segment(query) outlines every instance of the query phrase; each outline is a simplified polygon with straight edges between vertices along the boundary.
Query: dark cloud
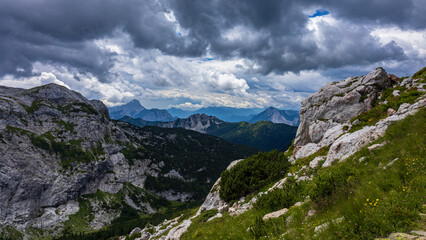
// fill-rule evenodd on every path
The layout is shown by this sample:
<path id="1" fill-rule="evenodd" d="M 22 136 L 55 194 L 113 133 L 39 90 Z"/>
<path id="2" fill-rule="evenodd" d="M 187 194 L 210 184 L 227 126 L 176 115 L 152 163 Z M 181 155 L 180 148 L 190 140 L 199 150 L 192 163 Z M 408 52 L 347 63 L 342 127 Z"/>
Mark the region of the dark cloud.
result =
<path id="1" fill-rule="evenodd" d="M 9 1 L 0 1 L 0 52 L 0 75 L 11 74 L 26 76 L 31 75 L 34 62 L 46 62 L 54 65 L 58 64 L 75 68 L 81 72 L 86 72 L 94 74 L 102 81 L 107 81 L 110 76 L 109 69 L 114 65 L 114 55 L 101 49 L 92 42 L 95 40 L 110 36 L 118 29 L 125 29 L 133 38 L 136 46 L 143 48 L 157 48 L 174 53 L 174 47 L 169 44 L 176 38 L 173 26 L 165 20 L 161 6 L 151 1 L 131 1 L 97 0 L 89 1 L 83 0 L 69 1 L 25 0 Z"/>
<path id="2" fill-rule="evenodd" d="M 317 1 L 333 14 L 340 18 L 344 18 L 356 23 L 367 24 L 390 25 L 396 25 L 402 28 L 411 29 L 425 29 L 426 16 L 425 12 L 426 10 L 426 1 L 422 0 L 410 0 L 406 1 L 390 0 L 375 0 L 373 1 L 369 0 L 347 1 L 325 1 Z"/>
<path id="3" fill-rule="evenodd" d="M 109 0 L 76 0 L 72 1 L 58 0 L 0 0 L 0 75 L 11 74 L 19 76 L 27 76 L 32 74 L 33 64 L 39 62 L 75 68 L 77 72 L 90 73 L 98 77 L 103 82 L 111 81 L 113 77 L 109 71 L 116 61 L 113 54 L 97 46 L 93 40 L 109 37 L 119 30 L 129 34 L 135 48 L 160 50 L 163 54 L 178 56 L 202 56 L 208 52 L 220 60 L 234 57 L 247 58 L 261 67 L 252 70 L 266 75 L 271 72 L 282 73 L 288 71 L 334 68 L 357 64 L 368 64 L 385 60 L 401 60 L 406 57 L 401 48 L 392 42 L 383 47 L 370 34 L 371 26 L 397 26 L 408 29 L 424 29 L 426 6 L 425 0 L 400 0 L 320 1 L 267 1 L 249 0 L 241 1 L 219 0 L 213 1 L 195 0 L 169 0 L 149 1 L 129 0 L 125 1 Z M 320 44 L 311 38 L 313 34 L 305 27 L 309 20 L 306 10 L 326 9 L 336 18 L 351 27 L 323 25 L 322 29 L 325 41 Z M 178 23 L 169 22 L 163 14 L 172 10 Z M 177 23 L 185 30 L 185 34 L 176 32 Z M 168 85 L 167 81 L 159 81 L 160 85 Z"/>
<path id="4" fill-rule="evenodd" d="M 265 75 L 271 72 L 282 73 L 288 71 L 296 71 L 323 68 L 334 68 L 344 66 L 348 64 L 366 64 L 384 60 L 401 60 L 406 58 L 402 49 L 393 42 L 383 47 L 370 35 L 371 29 L 356 26 L 352 27 L 353 23 L 363 23 L 367 26 L 382 24 L 416 28 L 419 24 L 411 24 L 414 22 L 418 23 L 415 5 L 412 1 L 348 1 L 339 1 L 339 3 L 328 1 L 303 1 L 303 6 L 300 1 L 235 1 L 220 0 L 216 1 L 170 1 L 170 6 L 175 12 L 176 18 L 183 27 L 190 30 L 189 36 L 209 42 L 211 52 L 223 58 L 236 56 L 253 60 L 257 64 L 261 66 L 259 71 Z M 312 35 L 306 28 L 308 18 L 304 11 L 316 7 L 326 9 L 349 26 L 323 26 L 322 31 L 326 31 L 326 42 L 320 46 L 314 39 L 308 39 Z M 224 33 L 238 26 L 243 26 L 246 31 L 241 39 L 231 39 L 224 37 Z"/>

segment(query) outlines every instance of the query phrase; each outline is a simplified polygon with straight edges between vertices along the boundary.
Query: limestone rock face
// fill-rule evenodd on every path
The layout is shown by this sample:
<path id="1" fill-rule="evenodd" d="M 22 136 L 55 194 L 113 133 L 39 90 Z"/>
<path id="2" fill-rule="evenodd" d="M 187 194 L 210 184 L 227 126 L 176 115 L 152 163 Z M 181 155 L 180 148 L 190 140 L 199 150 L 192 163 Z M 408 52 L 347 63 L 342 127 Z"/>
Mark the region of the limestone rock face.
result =
<path id="1" fill-rule="evenodd" d="M 69 139 L 86 139 L 80 143 L 83 149 L 90 149 L 94 147 L 93 143 L 102 144 L 106 133 L 111 133 L 115 128 L 109 120 L 107 108 L 100 101 L 89 101 L 80 94 L 55 84 L 49 84 L 44 86 L 28 90 L 4 87 L 0 87 L 0 129 L 1 133 L 0 148 L 0 211 L 0 225 L 15 224 L 23 228 L 29 224 L 29 220 L 36 218 L 42 208 L 44 213 L 41 217 L 43 219 L 47 214 L 52 213 L 51 208 L 58 208 L 59 212 L 62 205 L 68 206 L 67 202 L 75 199 L 82 194 L 95 192 L 101 180 L 107 173 L 113 169 L 113 164 L 106 160 L 107 156 L 114 153 L 113 149 L 109 152 L 99 155 L 97 161 L 75 166 L 79 171 L 75 174 L 61 174 L 63 169 L 60 163 L 59 154 L 53 154 L 42 144 L 40 149 L 33 144 L 38 140 L 34 137 L 44 133 L 49 138 L 61 139 L 65 141 Z M 66 216 L 75 212 L 70 210 L 53 217 L 41 227 L 50 227 L 67 218 Z M 115 135 L 116 139 L 126 141 L 126 135 L 119 130 Z M 100 125 L 100 121 L 106 123 Z M 37 221 L 33 224 L 37 226 Z"/>
<path id="2" fill-rule="evenodd" d="M 193 163 L 191 173 L 203 175 L 206 184 L 217 175 L 207 177 L 205 173 L 210 164 L 219 164 L 212 160 L 217 150 L 215 146 L 210 146 L 213 139 L 219 144 L 230 144 L 216 138 L 193 132 L 173 129 L 165 131 L 148 128 L 144 129 L 122 122 L 112 121 L 109 117 L 108 108 L 99 100 L 88 100 L 78 93 L 56 84 L 49 84 L 31 89 L 21 89 L 0 86 L 0 228 L 9 225 L 21 231 L 29 227 L 44 229 L 60 229 L 61 223 L 68 220 L 68 216 L 79 211 L 80 207 L 77 200 L 84 195 L 95 193 L 99 190 L 109 194 L 116 194 L 126 186 L 144 189 L 147 178 L 160 176 L 169 179 L 188 183 L 195 181 L 195 177 L 188 174 L 189 170 L 184 174 L 185 169 L 173 165 L 173 157 L 184 152 L 180 159 L 191 159 L 191 151 L 197 151 L 204 154 L 211 154 L 211 158 Z M 94 212 L 90 225 L 93 229 L 100 229 L 120 215 L 120 211 L 105 210 L 102 203 L 90 200 L 91 208 Z M 171 200 L 188 201 L 194 193 L 162 189 L 158 191 L 154 189 L 150 192 Z M 122 201 L 136 210 L 151 214 L 157 211 L 145 199 L 138 202 L 126 195 Z M 178 141 L 183 141 L 191 146 L 191 150 L 186 152 Z M 136 154 L 124 156 L 132 149 L 143 149 Z M 229 147 L 233 149 L 239 146 L 234 145 Z M 230 162 L 226 158 L 225 165 Z"/>
<path id="3" fill-rule="evenodd" d="M 348 133 L 342 136 L 333 143 L 330 147 L 327 157 L 327 159 L 324 164 L 325 167 L 329 166 L 335 161 L 340 159 L 341 161 L 347 158 L 351 155 L 359 150 L 363 147 L 375 140 L 384 135 L 386 130 L 391 123 L 397 121 L 404 119 L 406 117 L 415 113 L 420 109 L 426 107 L 426 96 L 424 95 L 415 103 L 411 105 L 406 103 L 401 105 L 398 110 L 395 114 L 391 116 L 381 120 L 374 125 L 365 127 L 362 129 L 352 133 Z"/>
<path id="4" fill-rule="evenodd" d="M 371 109 L 374 99 L 376 104 L 388 104 L 382 98 L 383 90 L 390 87 L 390 84 L 397 86 L 414 89 L 420 92 L 425 92 L 424 83 L 416 79 L 410 77 L 401 81 L 389 78 L 385 71 L 381 68 L 377 68 L 376 70 L 362 77 L 350 77 L 340 82 L 336 82 L 327 84 L 316 93 L 304 100 L 300 112 L 301 122 L 297 132 L 293 154 L 291 158 L 292 162 L 298 159 L 306 157 L 325 147 L 329 148 L 328 154 L 325 162 L 322 166 L 330 166 L 331 163 L 339 159 L 343 160 L 378 138 L 383 136 L 390 123 L 401 120 L 407 116 L 416 112 L 421 108 L 425 107 L 425 95 L 417 99 L 414 104 L 403 103 L 398 110 L 387 108 L 387 118 L 381 120 L 372 126 L 366 126 L 359 130 L 351 133 L 348 133 L 351 128 L 359 123 L 358 119 L 352 122 L 350 120 L 358 115 Z M 318 167 L 319 158 L 311 162 L 311 167 Z M 399 90 L 393 90 L 392 95 L 397 97 L 401 94 Z"/>
<path id="5" fill-rule="evenodd" d="M 379 68 L 364 76 L 348 78 L 340 82 L 329 83 L 324 86 L 317 92 L 305 99 L 302 103 L 300 111 L 300 124 L 296 135 L 295 146 L 303 146 L 309 143 L 319 143 L 323 138 L 327 130 L 334 127 L 339 124 L 345 123 L 362 112 L 369 110 L 372 106 L 372 101 L 377 98 L 378 93 L 384 88 L 390 86 L 391 82 L 387 74 L 384 69 Z"/>

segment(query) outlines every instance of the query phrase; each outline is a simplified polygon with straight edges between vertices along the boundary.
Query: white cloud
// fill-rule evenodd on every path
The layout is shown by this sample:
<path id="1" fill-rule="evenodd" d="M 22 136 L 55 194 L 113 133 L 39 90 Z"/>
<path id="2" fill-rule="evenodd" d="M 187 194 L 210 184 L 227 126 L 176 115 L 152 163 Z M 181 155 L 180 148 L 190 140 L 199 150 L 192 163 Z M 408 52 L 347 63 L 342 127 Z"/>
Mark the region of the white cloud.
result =
<path id="1" fill-rule="evenodd" d="M 199 104 L 195 104 L 188 102 L 186 102 L 181 104 L 175 105 L 169 105 L 169 108 L 172 108 L 173 107 L 185 110 L 195 110 L 199 109 L 203 107 L 203 105 Z"/>
<path id="2" fill-rule="evenodd" d="M 26 89 L 35 87 L 46 84 L 53 83 L 64 86 L 68 88 L 70 88 L 67 84 L 57 79 L 56 75 L 55 75 L 51 72 L 41 72 L 39 76 L 35 76 L 31 77 L 18 79 L 10 75 L 7 75 L 0 79 L 0 84 L 5 86 L 22 88 L 26 88 Z"/>
<path id="3" fill-rule="evenodd" d="M 382 27 L 374 29 L 370 34 L 375 37 L 379 40 L 382 45 L 384 45 L 393 41 L 403 48 L 405 53 L 411 58 L 426 59 L 426 30 L 421 31 L 405 30 L 395 27 L 389 27 L 385 28 Z"/>
<path id="4" fill-rule="evenodd" d="M 244 79 L 238 78 L 237 78 L 232 74 L 227 73 L 223 73 L 213 72 L 209 78 L 209 85 L 213 87 L 215 89 L 217 89 L 224 92 L 229 92 L 237 94 L 244 94 L 249 87 L 247 83 Z"/>

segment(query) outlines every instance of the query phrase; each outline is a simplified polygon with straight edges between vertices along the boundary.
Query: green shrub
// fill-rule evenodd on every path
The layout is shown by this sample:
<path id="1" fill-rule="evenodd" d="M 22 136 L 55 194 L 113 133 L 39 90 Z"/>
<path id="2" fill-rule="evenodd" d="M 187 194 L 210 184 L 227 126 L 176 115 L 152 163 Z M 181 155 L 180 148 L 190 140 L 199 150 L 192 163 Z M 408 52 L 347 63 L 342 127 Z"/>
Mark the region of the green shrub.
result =
<path id="1" fill-rule="evenodd" d="M 258 215 L 254 218 L 254 222 L 248 229 L 248 230 L 251 236 L 255 239 L 277 239 L 272 237 L 280 235 L 280 230 L 286 223 L 285 224 L 285 219 L 281 217 L 274 219 L 270 219 L 266 221 L 262 220 L 262 215 Z"/>
<path id="2" fill-rule="evenodd" d="M 48 106 L 47 104 L 43 103 L 43 100 L 34 100 L 31 104 L 31 106 L 27 106 L 22 104 L 21 106 L 23 106 L 28 113 L 32 114 L 36 111 L 42 106 L 44 106 L 42 105 Z"/>
<path id="3" fill-rule="evenodd" d="M 250 234 L 255 238 L 253 239 L 258 239 L 266 235 L 267 234 L 266 229 L 266 225 L 264 221 L 263 221 L 261 216 L 257 216 L 255 219 L 255 220 L 254 224 L 250 226 L 249 230 Z"/>
<path id="4" fill-rule="evenodd" d="M 322 203 L 330 201 L 329 197 L 338 192 L 340 193 L 343 191 L 350 191 L 350 187 L 356 183 L 360 174 L 358 170 L 354 168 L 350 168 L 348 164 L 341 164 L 335 167 L 323 168 L 314 178 L 312 182 L 312 187 L 310 192 L 310 196 L 312 200 L 316 203 Z"/>
<path id="5" fill-rule="evenodd" d="M 64 113 L 77 112 L 83 112 L 94 115 L 99 115 L 98 111 L 95 109 L 89 104 L 81 102 L 76 102 L 63 106 L 60 105 L 56 108 L 59 108 L 57 109 Z"/>
<path id="6" fill-rule="evenodd" d="M 64 127 L 66 131 L 70 132 L 74 132 L 74 128 L 76 125 L 76 124 L 68 122 L 66 122 L 62 120 L 54 120 L 52 121 Z"/>
<path id="7" fill-rule="evenodd" d="M 220 187 L 220 196 L 223 200 L 228 201 L 237 200 L 242 197 L 254 192 L 258 190 L 262 187 L 278 179 L 285 174 L 286 174 L 290 165 L 287 158 L 284 154 L 277 151 L 272 151 L 268 153 L 262 152 L 247 158 L 231 169 L 223 172 L 221 176 Z"/>
<path id="8" fill-rule="evenodd" d="M 126 144 L 124 148 L 122 148 L 121 152 L 127 160 L 130 166 L 131 166 L 134 164 L 134 160 L 137 159 L 142 159 L 145 157 L 146 151 L 146 150 L 141 147 L 142 148 L 137 148 L 132 145 L 133 144 L 127 143 Z"/>
<path id="9" fill-rule="evenodd" d="M 304 192 L 303 190 L 302 183 L 299 183 L 293 180 L 289 180 L 284 184 L 282 189 L 275 189 L 267 194 L 263 195 L 259 198 L 255 204 L 255 207 L 259 209 L 266 209 L 269 211 L 275 211 L 284 208 L 289 208 L 297 202 L 303 200 L 304 196 Z"/>
<path id="10" fill-rule="evenodd" d="M 50 146 L 48 142 L 44 137 L 40 136 L 31 135 L 30 138 L 31 143 L 35 146 L 44 150 L 50 150 Z"/>
<path id="11" fill-rule="evenodd" d="M 132 235 L 125 238 L 125 240 L 134 240 L 141 237 L 142 235 L 141 231 L 140 233 L 136 233 Z"/>

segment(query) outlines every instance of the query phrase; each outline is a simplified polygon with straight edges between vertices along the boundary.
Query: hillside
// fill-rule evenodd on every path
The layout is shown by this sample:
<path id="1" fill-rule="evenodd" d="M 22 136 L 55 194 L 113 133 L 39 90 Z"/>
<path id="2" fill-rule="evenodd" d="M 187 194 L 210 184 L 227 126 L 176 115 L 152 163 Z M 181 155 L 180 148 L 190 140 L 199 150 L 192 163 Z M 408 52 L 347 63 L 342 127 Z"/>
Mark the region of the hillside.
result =
<path id="1" fill-rule="evenodd" d="M 401 79 L 390 79 L 382 67 L 364 76 L 348 78 L 343 81 L 328 84 L 303 101 L 300 115 L 301 121 L 294 145 L 285 152 L 260 153 L 249 158 L 231 163 L 215 184 L 201 207 L 188 214 L 153 227 L 142 229 L 140 234 L 150 240 L 163 235 L 167 239 L 371 239 L 383 237 L 387 239 L 423 239 L 426 228 L 425 216 L 426 150 L 425 146 L 426 140 L 426 81 L 423 70 L 412 77 Z"/>
<path id="2" fill-rule="evenodd" d="M 231 161 L 253 154 L 257 150 L 244 146 L 231 144 L 219 138 L 183 129 L 166 129 L 155 127 L 140 128 L 129 124 L 110 120 L 107 107 L 97 100 L 88 100 L 78 93 L 56 84 L 49 84 L 27 90 L 0 86 L 0 152 L 2 153 L 0 167 L 0 238 L 29 239 L 48 238 L 53 235 L 90 233 L 102 229 L 99 233 L 108 236 L 115 236 L 130 230 L 138 223 L 149 221 L 160 221 L 171 216 L 178 209 L 186 208 L 189 202 L 200 200 L 205 197 L 214 181 Z"/>
<path id="3" fill-rule="evenodd" d="M 207 130 L 207 134 L 214 135 L 236 144 L 242 144 L 250 146 L 263 151 L 269 151 L 274 149 L 281 150 L 287 149 L 291 144 L 296 132 L 297 128 L 284 124 L 274 123 L 267 121 L 261 121 L 254 123 L 241 122 L 237 123 L 225 123 L 218 126 L 216 128 L 212 127 Z"/>
<path id="4" fill-rule="evenodd" d="M 263 151 L 269 151 L 273 149 L 283 150 L 289 147 L 296 133 L 297 128 L 284 124 L 278 124 L 270 122 L 262 121 L 254 123 L 240 122 L 236 123 L 226 122 L 219 119 L 213 116 L 208 116 L 204 114 L 196 114 L 184 119 L 179 119 L 169 122 L 150 122 L 139 118 L 135 119 L 128 116 L 118 119 L 121 121 L 127 122 L 136 126 L 157 126 L 165 128 L 182 128 L 208 134 L 222 138 L 232 143 L 247 145 Z"/>

